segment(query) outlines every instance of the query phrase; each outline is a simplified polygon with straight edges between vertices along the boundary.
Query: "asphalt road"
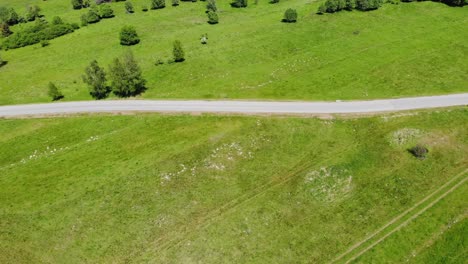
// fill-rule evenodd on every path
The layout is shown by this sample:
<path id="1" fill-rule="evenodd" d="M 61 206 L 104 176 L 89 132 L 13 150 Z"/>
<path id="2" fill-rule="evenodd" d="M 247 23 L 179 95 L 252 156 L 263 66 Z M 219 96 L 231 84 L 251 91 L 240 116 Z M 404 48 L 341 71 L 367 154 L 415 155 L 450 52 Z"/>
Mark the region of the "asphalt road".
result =
<path id="1" fill-rule="evenodd" d="M 270 101 L 214 101 L 192 100 L 177 101 L 175 100 L 114 100 L 96 101 L 62 102 L 55 103 L 0 106 L 0 117 L 8 117 L 86 113 L 127 112 L 154 112 L 221 113 L 264 114 L 349 114 L 364 113 L 387 112 L 455 106 L 468 105 L 468 93 L 448 95 L 377 100 L 367 101 L 326 102 Z"/>

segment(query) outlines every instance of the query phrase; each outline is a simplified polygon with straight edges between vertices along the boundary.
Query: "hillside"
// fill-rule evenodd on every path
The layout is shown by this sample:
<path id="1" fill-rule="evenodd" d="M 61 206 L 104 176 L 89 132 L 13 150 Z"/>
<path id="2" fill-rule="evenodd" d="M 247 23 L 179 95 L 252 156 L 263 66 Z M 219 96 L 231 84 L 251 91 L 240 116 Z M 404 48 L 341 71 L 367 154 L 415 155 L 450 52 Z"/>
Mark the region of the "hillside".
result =
<path id="1" fill-rule="evenodd" d="M 9 63 L 0 68 L 0 104 L 24 103 L 49 101 L 47 86 L 52 81 L 63 90 L 66 100 L 87 100 L 91 98 L 81 78 L 85 68 L 94 59 L 107 68 L 113 59 L 132 49 L 142 68 L 148 89 L 142 98 L 210 98 L 320 100 L 380 98 L 466 92 L 468 76 L 467 43 L 468 9 L 431 2 L 384 4 L 380 9 L 369 12 L 352 11 L 321 15 L 314 14 L 321 3 L 307 0 L 289 0 L 270 5 L 267 1 L 252 2 L 244 9 L 231 8 L 226 0 L 218 1 L 219 25 L 206 24 L 205 2 L 181 2 L 179 6 L 173 8 L 168 1 L 166 8 L 141 12 L 141 5 L 149 5 L 149 1 L 134 0 L 135 13 L 126 15 L 123 2 L 111 3 L 115 17 L 81 28 L 70 34 L 51 40 L 49 46 L 36 45 L 0 52 L 0 56 Z M 54 16 L 59 16 L 66 22 L 80 22 L 80 16 L 88 10 L 73 10 L 69 1 L 14 0 L 9 1 L 2 0 L 0 5 L 13 7 L 21 14 L 28 4 L 38 4 L 46 20 L 51 21 Z M 129 48 L 119 45 L 118 34 L 123 25 L 134 25 L 141 39 L 139 44 Z M 186 62 L 154 66 L 159 58 L 165 62 L 172 57 L 172 42 L 180 39 L 186 54 Z M 298 22 L 289 24 L 280 22 L 287 7 L 298 10 Z M 208 45 L 200 45 L 200 35 L 208 33 Z M 13 32 L 32 23 L 10 27 Z"/>

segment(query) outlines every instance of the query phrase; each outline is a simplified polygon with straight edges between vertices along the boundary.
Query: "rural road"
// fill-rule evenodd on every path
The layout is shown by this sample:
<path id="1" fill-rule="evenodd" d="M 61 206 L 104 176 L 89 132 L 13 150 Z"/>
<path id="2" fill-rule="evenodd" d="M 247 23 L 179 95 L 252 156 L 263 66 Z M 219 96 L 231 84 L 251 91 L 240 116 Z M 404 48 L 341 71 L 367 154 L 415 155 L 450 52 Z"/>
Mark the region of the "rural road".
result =
<path id="1" fill-rule="evenodd" d="M 253 114 L 349 114 L 383 112 L 393 112 L 397 111 L 467 105 L 468 105 L 468 93 L 450 95 L 418 97 L 395 99 L 387 99 L 367 101 L 323 102 L 253 101 L 214 101 L 192 100 L 177 101 L 171 100 L 117 100 L 95 101 L 65 102 L 38 104 L 28 104 L 22 105 L 0 106 L 0 117 L 8 117 L 86 113 L 127 112 L 183 112 L 188 113 L 192 112 L 203 113 L 230 113 Z"/>

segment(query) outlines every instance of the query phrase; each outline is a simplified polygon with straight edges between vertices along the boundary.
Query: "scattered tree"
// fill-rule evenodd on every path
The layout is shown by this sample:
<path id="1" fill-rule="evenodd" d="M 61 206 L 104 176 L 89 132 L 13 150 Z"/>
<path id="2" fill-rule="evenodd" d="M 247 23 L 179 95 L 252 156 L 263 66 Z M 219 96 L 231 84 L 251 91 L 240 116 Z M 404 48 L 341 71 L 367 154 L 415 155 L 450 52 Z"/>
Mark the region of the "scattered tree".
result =
<path id="1" fill-rule="evenodd" d="M 243 8 L 247 7 L 248 3 L 247 0 L 232 0 L 234 1 L 230 3 L 231 7 L 238 8 Z"/>
<path id="2" fill-rule="evenodd" d="M 145 85 L 146 81 L 142 76 L 142 73 L 140 68 L 132 53 L 128 51 L 125 55 L 122 60 L 116 58 L 113 63 L 110 67 L 110 78 L 112 82 L 112 89 L 115 94 L 120 97 L 126 97 L 135 96 L 145 91 L 146 89 Z"/>
<path id="3" fill-rule="evenodd" d="M 40 13 L 40 8 L 36 5 L 32 5 L 34 6 L 29 6 L 27 7 L 26 16 L 26 20 L 29 21 L 34 21 L 35 19 L 40 17 L 39 11 Z"/>
<path id="4" fill-rule="evenodd" d="M 210 11 L 214 12 L 218 12 L 217 11 L 216 1 L 214 0 L 208 0 L 207 3 L 206 8 L 208 13 Z"/>
<path id="5" fill-rule="evenodd" d="M 65 97 L 64 96 L 62 93 L 56 86 L 53 82 L 49 82 L 48 89 L 48 95 L 53 99 L 51 100 L 55 101 L 59 100 Z"/>
<path id="6" fill-rule="evenodd" d="M 151 0 L 151 9 L 161 9 L 165 7 L 165 0 Z"/>
<path id="7" fill-rule="evenodd" d="M 419 145 L 417 145 L 413 147 L 408 150 L 412 155 L 419 159 L 425 159 L 429 150 L 425 147 L 421 145 L 417 144 Z"/>
<path id="8" fill-rule="evenodd" d="M 208 11 L 207 15 L 208 17 L 208 23 L 211 24 L 217 24 L 219 19 L 218 20 L 218 16 L 217 13 L 212 11 Z"/>
<path id="9" fill-rule="evenodd" d="M 125 8 L 127 13 L 134 13 L 134 11 L 133 4 L 131 2 L 127 1 L 125 4 Z"/>
<path id="10" fill-rule="evenodd" d="M 101 68 L 95 59 L 85 70 L 85 74 L 82 78 L 84 83 L 88 84 L 90 93 L 91 96 L 96 99 L 102 99 L 107 97 L 109 90 L 106 84 L 106 74 L 103 68 Z"/>
<path id="11" fill-rule="evenodd" d="M 183 50 L 181 42 L 179 40 L 175 40 L 173 44 L 173 53 L 174 61 L 177 62 L 182 62 L 185 60 L 184 56 L 184 50 Z"/>
<path id="12" fill-rule="evenodd" d="M 6 37 L 12 34 L 12 30 L 11 32 L 10 27 L 7 22 L 4 22 L 0 23 L 0 35 L 4 37 Z"/>
<path id="13" fill-rule="evenodd" d="M 138 44 L 140 41 L 140 40 L 137 34 L 136 29 L 132 26 L 125 26 L 121 29 L 120 36 L 120 44 L 123 45 L 128 45 L 126 46 Z"/>
<path id="14" fill-rule="evenodd" d="M 286 10 L 282 22 L 291 23 L 295 23 L 297 20 L 297 14 L 296 10 L 290 8 Z"/>
<path id="15" fill-rule="evenodd" d="M 114 17 L 114 14 L 112 9 L 110 5 L 108 4 L 101 4 L 99 7 L 99 14 L 100 18 L 110 18 Z"/>

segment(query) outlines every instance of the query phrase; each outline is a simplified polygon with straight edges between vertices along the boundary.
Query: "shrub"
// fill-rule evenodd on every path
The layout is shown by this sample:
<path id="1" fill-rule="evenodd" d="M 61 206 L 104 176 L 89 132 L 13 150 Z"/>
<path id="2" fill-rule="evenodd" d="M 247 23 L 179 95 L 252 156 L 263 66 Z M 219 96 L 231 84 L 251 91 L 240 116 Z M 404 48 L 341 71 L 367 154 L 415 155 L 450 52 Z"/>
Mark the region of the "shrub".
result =
<path id="1" fill-rule="evenodd" d="M 207 3 L 206 8 L 208 13 L 210 11 L 214 12 L 218 12 L 217 11 L 216 1 L 214 0 L 208 0 Z"/>
<path id="2" fill-rule="evenodd" d="M 161 59 L 157 59 L 155 63 L 156 66 L 163 65 L 164 63 L 165 62 Z"/>
<path id="3" fill-rule="evenodd" d="M 174 61 L 177 62 L 182 62 L 185 60 L 184 56 L 184 51 L 182 47 L 181 43 L 179 40 L 175 40 L 173 44 L 173 53 Z"/>
<path id="4" fill-rule="evenodd" d="M 288 23 L 295 23 L 297 20 L 297 14 L 296 10 L 290 8 L 285 11 L 284 17 L 282 21 Z"/>
<path id="5" fill-rule="evenodd" d="M 41 47 L 45 47 L 49 45 L 50 44 L 48 40 L 41 40 L 40 43 Z"/>
<path id="6" fill-rule="evenodd" d="M 64 23 L 60 24 L 46 23 L 48 22 L 38 20 L 33 26 L 25 28 L 13 34 L 3 42 L 2 48 L 13 49 L 18 48 L 38 43 L 44 40 L 50 40 L 55 38 L 72 32 L 76 29 L 77 25 L 73 24 Z"/>
<path id="7" fill-rule="evenodd" d="M 56 86 L 54 83 L 50 82 L 48 86 L 48 94 L 52 99 L 54 101 L 60 100 L 60 99 L 64 98 L 64 96 L 61 92 Z"/>
<path id="8" fill-rule="evenodd" d="M 203 45 L 207 44 L 208 38 L 207 34 L 205 33 L 206 34 L 202 35 L 200 40 Z"/>
<path id="9" fill-rule="evenodd" d="M 419 159 L 425 159 L 429 150 L 425 147 L 421 145 L 417 144 L 419 145 L 417 145 L 413 147 L 408 150 L 412 155 Z"/>
<path id="10" fill-rule="evenodd" d="M 133 4 L 131 2 L 127 1 L 125 4 L 125 8 L 127 13 L 134 13 L 134 11 Z"/>
<path id="11" fill-rule="evenodd" d="M 151 9 L 161 9 L 165 7 L 165 0 L 151 0 Z"/>
<path id="12" fill-rule="evenodd" d="M 83 1 L 81 0 L 71 0 L 72 5 L 73 9 L 77 10 L 82 8 L 83 6 Z"/>
<path id="13" fill-rule="evenodd" d="M 368 11 L 377 9 L 381 6 L 382 2 L 381 0 L 356 0 L 356 9 L 363 11 Z"/>
<path id="14" fill-rule="evenodd" d="M 141 41 L 140 40 L 137 34 L 136 29 L 132 26 L 125 26 L 121 29 L 120 36 L 120 44 L 123 45 L 134 45 L 139 43 Z"/>
<path id="15" fill-rule="evenodd" d="M 143 12 L 147 12 L 148 11 L 148 7 L 144 5 L 143 7 L 142 5 L 142 10 Z"/>
<path id="16" fill-rule="evenodd" d="M 29 6 L 27 7 L 26 16 L 26 20 L 29 21 L 33 21 L 40 16 L 39 11 L 40 13 L 40 8 L 36 5 L 32 5 L 34 6 Z"/>
<path id="17" fill-rule="evenodd" d="M 63 20 L 58 16 L 56 16 L 53 18 L 51 23 L 54 25 L 56 25 L 63 24 Z"/>
<path id="18" fill-rule="evenodd" d="M 248 3 L 247 0 L 232 0 L 234 1 L 230 3 L 231 7 L 238 8 L 243 8 L 247 7 Z"/>
<path id="19" fill-rule="evenodd" d="M 146 90 L 145 84 L 146 80 L 142 78 L 142 73 L 140 68 L 132 53 L 128 51 L 122 60 L 116 58 L 111 66 L 109 70 L 110 74 L 110 78 L 112 81 L 112 89 L 115 94 L 120 97 L 125 97 L 134 96 L 140 94 Z"/>
<path id="20" fill-rule="evenodd" d="M 334 12 L 338 11 L 338 4 L 337 0 L 327 0 L 325 3 L 326 12 L 330 13 L 334 13 Z"/>
<path id="21" fill-rule="evenodd" d="M 270 2 L 268 3 L 274 4 L 279 3 L 280 0 L 270 0 Z"/>
<path id="22" fill-rule="evenodd" d="M 85 74 L 82 77 L 84 83 L 88 84 L 90 94 L 93 98 L 97 99 L 101 99 L 106 98 L 110 90 L 106 85 L 106 74 L 103 68 L 101 68 L 96 60 L 93 60 L 90 64 L 85 70 Z"/>
<path id="23" fill-rule="evenodd" d="M 90 24 L 99 22 L 101 18 L 99 14 L 96 6 L 92 6 L 94 7 L 91 7 L 87 13 L 88 14 L 86 14 L 82 16 L 82 23 L 84 26 L 83 21 L 83 16 L 86 21 L 86 24 Z"/>
<path id="24" fill-rule="evenodd" d="M 316 13 L 321 15 L 325 13 L 326 12 L 326 8 L 324 4 L 320 5 L 317 11 L 318 12 Z"/>
<path id="25" fill-rule="evenodd" d="M 172 6 L 179 6 L 179 0 L 172 0 Z"/>
<path id="26" fill-rule="evenodd" d="M 0 67 L 4 66 L 6 63 L 7 62 L 3 60 L 1 56 L 0 57 Z"/>
<path id="27" fill-rule="evenodd" d="M 207 15 L 208 17 L 208 23 L 211 24 L 217 24 L 218 22 L 218 17 L 217 13 L 212 11 L 208 11 Z"/>
<path id="28" fill-rule="evenodd" d="M 6 23 L 11 26 L 19 23 L 20 18 L 19 16 L 13 8 L 8 8 L 1 6 L 0 7 L 0 23 Z"/>
<path id="29" fill-rule="evenodd" d="M 101 4 L 99 7 L 99 14 L 100 18 L 110 18 L 114 17 L 114 14 L 112 9 L 110 5 L 106 4 Z"/>
<path id="30" fill-rule="evenodd" d="M 12 30 L 11 32 L 10 27 L 6 22 L 2 22 L 1 24 L 0 22 L 0 35 L 4 37 L 6 37 L 12 34 Z"/>
<path id="31" fill-rule="evenodd" d="M 355 0 L 345 0 L 345 9 L 349 11 L 353 10 L 355 7 Z"/>

